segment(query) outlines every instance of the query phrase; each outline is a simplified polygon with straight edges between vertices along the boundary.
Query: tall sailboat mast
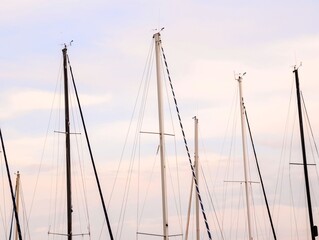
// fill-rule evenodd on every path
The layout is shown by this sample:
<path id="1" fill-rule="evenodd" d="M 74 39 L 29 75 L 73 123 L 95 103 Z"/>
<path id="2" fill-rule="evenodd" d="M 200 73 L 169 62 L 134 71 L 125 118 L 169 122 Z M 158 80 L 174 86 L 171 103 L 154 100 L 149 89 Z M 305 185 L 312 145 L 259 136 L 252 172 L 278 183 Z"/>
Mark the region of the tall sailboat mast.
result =
<path id="1" fill-rule="evenodd" d="M 199 164 L 198 145 L 198 119 L 195 115 L 194 120 L 194 132 L 195 138 L 194 151 L 195 173 L 197 177 L 197 184 L 199 184 Z M 200 234 L 199 217 L 199 201 L 195 191 L 195 195 L 196 213 L 196 240 L 199 240 L 200 238 Z"/>
<path id="2" fill-rule="evenodd" d="M 242 142 L 243 153 L 244 169 L 244 182 L 245 186 L 246 206 L 247 216 L 248 226 L 248 230 L 249 240 L 252 240 L 251 218 L 250 209 L 250 205 L 248 179 L 248 167 L 246 147 L 246 132 L 245 117 L 245 113 L 242 90 L 242 76 L 246 74 L 244 73 L 243 75 L 239 75 L 238 79 L 237 80 L 239 84 L 239 92 L 240 102 L 241 122 Z"/>
<path id="3" fill-rule="evenodd" d="M 15 193 L 16 203 L 16 210 L 19 215 L 19 207 L 20 191 L 20 175 L 19 171 L 17 171 L 16 182 L 15 192 L 16 194 Z M 18 236 L 19 236 L 18 232 L 18 228 L 16 227 L 15 240 L 18 240 Z M 17 222 L 16 221 L 16 226 L 17 226 Z"/>
<path id="4" fill-rule="evenodd" d="M 161 176 L 162 198 L 162 206 L 163 228 L 163 239 L 168 240 L 168 220 L 167 197 L 167 189 L 166 172 L 165 149 L 164 120 L 162 97 L 162 89 L 161 62 L 161 54 L 160 56 L 161 48 L 161 38 L 159 32 L 152 35 L 155 40 L 155 44 L 156 66 L 157 84 L 158 106 L 159 129 L 160 144 L 159 149 L 160 149 L 161 169 Z"/>
<path id="5" fill-rule="evenodd" d="M 62 51 L 63 53 L 63 59 L 64 81 L 64 88 L 65 110 L 65 125 L 66 147 L 66 177 L 67 199 L 67 232 L 68 240 L 72 240 L 72 202 L 71 181 L 71 166 L 70 145 L 70 131 L 69 110 L 69 106 L 68 85 L 68 81 L 67 60 L 67 49 L 66 44 Z"/>
<path id="6" fill-rule="evenodd" d="M 303 161 L 304 173 L 306 190 L 307 200 L 308 209 L 309 221 L 311 233 L 312 240 L 315 240 L 315 237 L 318 236 L 318 230 L 316 225 L 314 225 L 313 217 L 312 212 L 312 206 L 311 201 L 310 188 L 308 176 L 308 170 L 306 154 L 305 144 L 303 126 L 303 120 L 302 115 L 301 104 L 300 93 L 301 95 L 299 83 L 298 68 L 295 67 L 293 71 L 295 75 L 296 89 L 297 100 L 298 110 L 299 121 L 300 131 L 300 135 L 302 151 Z"/>
<path id="7" fill-rule="evenodd" d="M 193 117 L 194 121 L 194 170 L 197 177 L 197 186 L 198 184 L 199 169 L 198 140 L 198 118 L 195 116 Z M 200 240 L 200 235 L 199 216 L 199 200 L 197 196 L 197 192 L 195 191 L 195 211 L 196 231 L 196 240 Z M 185 240 L 188 240 L 189 225 L 191 208 L 192 203 L 193 187 L 194 182 L 192 179 L 191 188 L 189 202 L 187 218 L 187 221 L 185 235 Z"/>

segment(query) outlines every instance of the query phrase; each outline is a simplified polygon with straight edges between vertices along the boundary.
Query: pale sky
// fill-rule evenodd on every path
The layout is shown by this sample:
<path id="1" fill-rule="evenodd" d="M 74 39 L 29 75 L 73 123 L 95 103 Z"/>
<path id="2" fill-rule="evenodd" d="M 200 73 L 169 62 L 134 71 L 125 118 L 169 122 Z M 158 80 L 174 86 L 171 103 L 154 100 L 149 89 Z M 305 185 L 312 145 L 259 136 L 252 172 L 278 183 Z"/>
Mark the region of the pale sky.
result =
<path id="1" fill-rule="evenodd" d="M 147 56 L 155 29 L 166 27 L 162 34 L 162 40 L 187 136 L 193 152 L 193 115 L 199 117 L 201 145 L 205 145 L 205 154 L 202 158 L 209 167 L 222 166 L 226 163 L 217 163 L 227 157 L 229 130 L 227 126 L 237 85 L 233 74 L 247 72 L 243 82 L 244 97 L 260 161 L 265 174 L 265 183 L 270 193 L 270 203 L 274 204 L 277 173 L 283 167 L 289 169 L 288 161 L 283 153 L 283 138 L 290 142 L 287 131 L 292 130 L 291 126 L 296 119 L 294 113 L 290 113 L 289 125 L 286 121 L 293 79 L 293 66 L 301 64 L 299 75 L 315 138 L 319 132 L 317 109 L 319 83 L 317 73 L 319 58 L 318 2 L 313 1 L 149 1 L 76 1 L 4 0 L 0 5 L 0 125 L 5 141 L 13 179 L 17 170 L 22 174 L 26 207 L 30 206 L 43 149 L 56 83 L 60 73 L 63 43 L 74 42 L 68 51 L 76 80 L 94 153 L 102 180 L 102 185 L 106 201 L 110 203 L 109 212 L 115 232 L 120 212 L 119 199 L 122 192 L 118 191 L 118 200 L 109 198 L 117 167 L 121 154 Z M 47 238 L 49 221 L 45 206 L 49 196 L 40 193 L 49 187 L 50 182 L 46 176 L 37 187 L 30 223 L 31 239 L 38 240 Z M 292 239 L 290 225 L 291 202 L 282 200 L 277 218 L 280 239 Z M 136 230 L 135 215 L 124 222 L 122 239 L 134 239 Z M 183 181 L 187 189 L 183 189 L 183 215 L 186 215 L 190 179 Z M 206 169 L 207 178 L 221 177 L 218 182 L 223 183 L 225 173 Z M 319 226 L 318 197 L 314 197 L 315 217 Z M 294 135 L 293 149 L 298 153 L 292 157 L 298 160 L 299 142 Z M 3 163 L 1 160 L 2 188 L 7 188 Z M 211 220 L 212 235 L 221 240 L 220 234 L 216 232 L 216 224 Z M 98 239 L 101 223 L 99 218 L 97 227 L 91 227 L 99 232 L 92 234 L 92 239 Z M 213 196 L 218 207 L 222 207 L 222 196 Z M 304 205 L 298 208 L 304 221 L 306 214 Z M 303 227 L 298 234 L 299 239 L 307 239 Z M 297 179 L 303 180 L 302 172 L 294 170 Z M 183 162 L 181 169 L 189 172 L 188 162 Z M 9 208 L 9 198 L 6 198 L 6 210 L 1 206 L 1 214 Z M 3 216 L 1 216 L 0 234 L 4 232 Z M 46 174 L 47 163 L 45 159 L 41 174 Z M 209 199 L 205 197 L 207 210 L 211 211 Z M 223 192 L 216 186 L 211 187 L 217 193 Z M 124 189 L 119 180 L 117 189 Z M 172 230 L 172 234 L 179 232 L 178 228 Z M 204 229 L 201 236 L 207 240 Z M 240 134 L 238 121 L 236 133 Z M 128 206 L 135 206 L 134 199 Z M 229 234 L 225 233 L 225 239 L 230 239 Z M 296 124 L 293 131 L 298 134 Z M 154 120 L 152 114 L 147 119 Z M 307 226 L 305 221 L 299 226 Z M 101 215 L 93 212 L 92 216 Z"/>

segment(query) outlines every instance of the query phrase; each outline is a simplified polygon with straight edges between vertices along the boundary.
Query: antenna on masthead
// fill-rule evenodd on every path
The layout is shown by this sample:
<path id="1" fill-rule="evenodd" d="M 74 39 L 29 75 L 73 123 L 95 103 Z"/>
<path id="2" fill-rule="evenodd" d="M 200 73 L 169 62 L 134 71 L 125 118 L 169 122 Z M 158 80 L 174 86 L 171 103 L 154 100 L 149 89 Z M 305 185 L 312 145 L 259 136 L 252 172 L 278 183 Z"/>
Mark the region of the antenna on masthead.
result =
<path id="1" fill-rule="evenodd" d="M 163 27 L 159 30 L 158 28 L 153 29 L 151 30 L 157 33 L 159 33 L 165 29 L 165 27 Z"/>
<path id="2" fill-rule="evenodd" d="M 244 74 L 238 73 L 237 75 L 234 71 L 234 76 L 235 80 L 239 81 L 243 78 L 242 77 L 246 75 L 246 72 L 242 73 Z"/>
<path id="3" fill-rule="evenodd" d="M 73 45 L 71 44 L 75 41 L 73 40 L 72 40 L 68 43 L 70 44 L 62 43 L 64 44 L 60 44 L 66 48 Z"/>

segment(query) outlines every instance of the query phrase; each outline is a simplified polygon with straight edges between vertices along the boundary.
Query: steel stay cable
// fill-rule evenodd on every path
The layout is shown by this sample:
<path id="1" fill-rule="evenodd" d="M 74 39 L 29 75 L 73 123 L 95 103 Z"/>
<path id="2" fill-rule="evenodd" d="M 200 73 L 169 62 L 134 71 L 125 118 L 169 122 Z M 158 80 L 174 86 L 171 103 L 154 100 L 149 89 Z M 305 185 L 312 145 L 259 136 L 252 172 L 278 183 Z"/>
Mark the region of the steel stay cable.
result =
<path id="1" fill-rule="evenodd" d="M 169 71 L 165 55 L 163 47 L 161 45 L 161 48 L 165 65 L 171 89 L 173 96 L 176 109 L 182 134 L 183 136 L 184 143 L 188 157 L 189 163 L 191 168 L 193 179 L 194 181 L 197 194 L 200 204 L 202 213 L 204 220 L 208 236 L 210 240 L 212 239 L 209 227 L 207 220 L 206 214 L 204 208 L 199 190 L 198 184 L 197 182 L 197 178 L 192 162 L 188 146 L 181 118 L 178 107 L 176 98 Z"/>
<path id="2" fill-rule="evenodd" d="M 256 151 L 254 142 L 252 136 L 250 125 L 248 118 L 247 111 L 245 105 L 243 107 L 247 125 L 250 138 L 254 155 L 255 160 L 259 178 L 261 183 L 263 195 L 267 210 L 268 217 L 270 222 L 273 236 L 275 240 L 277 239 L 273 222 L 271 215 L 267 197 L 264 185 L 263 180 L 260 169 Z"/>
<path id="3" fill-rule="evenodd" d="M 300 92 L 301 98 L 303 105 L 307 122 L 309 126 L 310 131 L 312 139 L 313 139 L 313 141 L 317 155 L 318 157 L 319 155 L 318 148 L 316 143 L 315 140 L 311 124 L 310 125 L 310 121 L 307 109 L 305 103 L 304 98 L 302 92 Z"/>
<path id="4" fill-rule="evenodd" d="M 172 125 L 173 137 L 174 141 L 175 157 L 175 161 L 177 172 L 176 176 L 177 180 L 178 202 L 177 204 L 176 194 L 174 190 L 174 186 L 172 180 L 171 172 L 170 172 L 171 184 L 172 186 L 175 203 L 175 207 L 178 215 L 179 217 L 179 222 L 181 230 L 182 233 L 183 231 L 183 225 L 182 216 L 181 211 L 182 213 L 181 206 L 181 199 L 180 184 L 180 180 L 177 159 L 177 152 L 175 128 L 173 122 L 172 110 L 171 105 L 169 101 L 169 93 L 168 95 L 169 88 L 168 90 L 166 83 L 165 86 L 166 94 L 169 110 L 170 116 L 170 120 Z M 165 75 L 165 71 L 163 68 L 163 76 Z M 169 165 L 169 161 L 167 161 L 167 164 Z M 170 171 L 170 167 L 168 166 L 168 168 Z M 179 205 L 179 209 L 178 207 Z"/>
<path id="5" fill-rule="evenodd" d="M 106 222 L 107 222 L 108 232 L 111 240 L 113 240 L 114 239 L 107 211 L 105 204 L 103 195 L 96 168 L 94 160 L 93 155 L 90 144 L 86 127 L 84 120 L 84 119 L 80 102 L 78 95 L 77 89 L 76 87 L 73 73 L 69 58 L 68 56 L 67 56 L 70 72 L 75 93 L 78 105 L 83 126 L 84 131 L 87 143 L 93 169 L 96 181 L 97 181 L 97 185 L 100 197 Z"/>
<path id="6" fill-rule="evenodd" d="M 223 240 L 225 239 L 224 236 L 221 225 L 217 217 L 217 214 L 215 206 L 213 202 L 212 196 L 209 190 L 209 189 L 206 177 L 205 176 L 203 168 L 201 166 L 201 171 L 203 176 L 204 182 L 208 193 L 209 199 L 211 203 L 213 210 L 214 213 L 216 217 L 216 221 L 222 238 Z"/>

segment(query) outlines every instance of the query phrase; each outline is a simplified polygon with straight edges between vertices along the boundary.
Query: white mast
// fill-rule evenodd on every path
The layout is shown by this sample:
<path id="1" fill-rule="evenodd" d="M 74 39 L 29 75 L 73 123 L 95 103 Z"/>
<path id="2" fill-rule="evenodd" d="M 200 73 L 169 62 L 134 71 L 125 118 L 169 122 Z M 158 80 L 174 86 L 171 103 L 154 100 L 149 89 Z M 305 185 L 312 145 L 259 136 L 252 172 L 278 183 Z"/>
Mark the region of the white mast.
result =
<path id="1" fill-rule="evenodd" d="M 194 128 L 195 142 L 194 150 L 195 168 L 195 172 L 197 180 L 198 186 L 199 184 L 199 168 L 198 145 L 198 120 L 195 115 L 194 120 L 194 124 L 195 124 Z M 196 192 L 195 193 L 196 214 L 196 240 L 198 240 L 200 239 L 200 235 L 199 216 L 199 202 L 198 197 Z"/>
<path id="2" fill-rule="evenodd" d="M 16 183 L 16 187 L 15 191 L 16 193 L 15 197 L 16 199 L 16 209 L 18 214 L 19 212 L 19 199 L 20 197 L 19 198 L 20 193 L 19 195 L 20 190 L 19 192 L 20 186 L 20 175 L 19 171 L 17 171 Z M 18 240 L 18 236 L 19 236 L 18 232 L 18 228 L 16 228 L 15 239 L 16 240 Z"/>
<path id="3" fill-rule="evenodd" d="M 199 171 L 198 170 L 199 165 L 198 158 L 199 160 L 198 153 L 198 120 L 196 116 L 193 117 L 194 121 L 194 165 L 195 173 L 197 180 L 197 184 L 198 182 L 199 174 L 198 176 Z M 195 192 L 195 198 L 196 224 L 196 240 L 199 240 L 200 238 L 199 216 L 199 202 L 196 190 Z M 188 240 L 189 223 L 190 219 L 190 213 L 192 201 L 193 187 L 193 181 L 192 179 L 191 188 L 189 202 L 188 212 L 187 219 L 186 229 L 185 236 L 185 240 Z"/>
<path id="4" fill-rule="evenodd" d="M 244 179 L 245 186 L 246 202 L 247 218 L 248 224 L 248 228 L 249 240 L 253 240 L 252 236 L 250 210 L 249 188 L 248 183 L 248 166 L 246 148 L 246 131 L 245 116 L 245 112 L 243 99 L 242 92 L 242 78 L 246 73 L 242 74 L 244 75 L 239 75 L 238 79 L 237 80 L 239 84 L 239 90 L 240 104 L 241 120 L 242 140 L 243 153 L 244 169 L 244 175 L 245 181 Z"/>
<path id="5" fill-rule="evenodd" d="M 192 202 L 193 188 L 194 183 L 193 178 L 191 182 L 191 187 L 189 201 L 188 209 L 187 220 L 185 234 L 185 240 L 188 240 L 189 225 L 190 219 L 190 214 Z"/>
<path id="6" fill-rule="evenodd" d="M 162 204 L 163 226 L 163 239 L 168 240 L 168 221 L 167 198 L 167 193 L 166 172 L 165 149 L 164 126 L 164 121 L 162 97 L 162 91 L 161 62 L 161 58 L 160 54 L 161 50 L 161 41 L 160 34 L 159 32 L 153 35 L 155 41 L 156 64 L 157 83 L 158 105 L 159 128 L 160 143 L 159 150 L 160 148 L 161 168 L 161 174 L 162 196 Z"/>

